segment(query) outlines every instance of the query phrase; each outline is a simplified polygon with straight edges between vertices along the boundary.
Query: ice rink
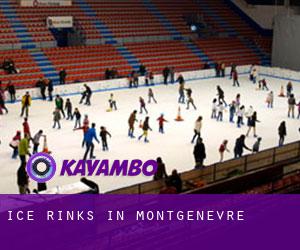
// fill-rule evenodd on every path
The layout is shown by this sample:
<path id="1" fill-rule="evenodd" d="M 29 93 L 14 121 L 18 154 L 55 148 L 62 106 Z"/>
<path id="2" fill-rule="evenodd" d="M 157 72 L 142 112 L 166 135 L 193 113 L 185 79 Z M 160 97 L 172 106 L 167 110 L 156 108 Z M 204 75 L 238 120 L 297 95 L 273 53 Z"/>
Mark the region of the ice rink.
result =
<path id="1" fill-rule="evenodd" d="M 197 107 L 196 111 L 192 108 L 186 110 L 186 105 L 181 105 L 183 122 L 174 121 L 177 114 L 178 104 L 178 83 L 171 85 L 161 85 L 153 87 L 158 104 L 147 104 L 150 118 L 150 125 L 154 131 L 149 132 L 150 143 L 145 144 L 143 140 L 131 139 L 127 136 L 129 115 L 134 109 L 139 110 L 139 97 L 143 96 L 147 100 L 147 88 L 143 87 L 136 89 L 121 90 L 113 91 L 119 111 L 107 112 L 110 91 L 94 93 L 92 97 L 92 106 L 79 105 L 80 95 L 69 96 L 73 104 L 73 108 L 78 107 L 82 115 L 88 114 L 91 123 L 96 122 L 98 135 L 100 126 L 105 126 L 112 136 L 108 141 L 110 152 L 103 152 L 100 144 L 95 143 L 95 154 L 98 159 L 120 160 L 129 159 L 139 159 L 143 160 L 154 159 L 159 156 L 164 160 L 169 175 L 174 168 L 181 172 L 193 169 L 194 165 L 193 148 L 191 141 L 193 135 L 194 123 L 198 116 L 203 116 L 203 122 L 202 135 L 206 149 L 207 158 L 204 165 L 208 165 L 219 160 L 218 148 L 224 139 L 228 139 L 230 152 L 225 154 L 225 160 L 233 157 L 233 149 L 236 138 L 247 132 L 247 125 L 237 129 L 236 124 L 229 123 L 229 112 L 224 112 L 224 122 L 218 122 L 210 118 L 212 101 L 217 95 L 216 86 L 220 85 L 225 93 L 225 99 L 228 103 L 235 99 L 237 93 L 241 93 L 241 104 L 248 108 L 251 104 L 258 115 L 257 134 L 262 137 L 262 149 L 278 146 L 278 126 L 284 119 L 287 123 L 287 132 L 286 143 L 298 140 L 300 136 L 298 130 L 300 126 L 299 119 L 287 119 L 287 98 L 278 97 L 281 85 L 286 85 L 287 81 L 274 78 L 266 78 L 270 89 L 274 91 L 274 109 L 268 109 L 265 101 L 268 91 L 258 91 L 255 85 L 250 82 L 247 75 L 242 75 L 240 79 L 241 88 L 232 87 L 232 81 L 227 78 L 187 81 L 185 86 L 192 88 L 194 101 Z M 32 136 L 42 129 L 48 138 L 48 146 L 59 167 L 64 159 L 82 159 L 85 149 L 81 148 L 81 144 L 83 135 L 82 131 L 73 131 L 74 121 L 61 120 L 62 130 L 52 129 L 53 121 L 52 113 L 54 109 L 54 103 L 38 100 L 33 102 L 30 111 L 29 122 L 31 129 Z M 23 120 L 20 116 L 20 103 L 8 104 L 9 114 L 0 116 L 0 174 L 1 178 L 0 187 L 0 193 L 18 193 L 16 173 L 19 166 L 19 160 L 11 159 L 12 149 L 8 146 L 17 130 L 23 131 L 22 126 Z M 107 177 L 90 177 L 98 184 L 102 193 L 107 191 L 150 180 L 152 179 L 144 176 L 132 177 Z M 59 177 L 59 168 L 56 175 L 48 184 L 49 188 L 78 181 L 81 177 Z M 162 112 L 169 122 L 165 124 L 165 134 L 158 133 L 158 124 L 156 120 Z M 294 92 L 298 103 L 300 99 L 300 83 L 294 83 Z M 247 146 L 252 147 L 255 140 L 252 133 L 246 140 Z M 136 123 L 135 136 L 141 135 L 142 131 Z M 144 120 L 146 114 L 138 115 L 138 120 Z M 30 189 L 36 188 L 36 184 L 31 180 Z M 68 98 L 64 96 L 64 101 Z"/>

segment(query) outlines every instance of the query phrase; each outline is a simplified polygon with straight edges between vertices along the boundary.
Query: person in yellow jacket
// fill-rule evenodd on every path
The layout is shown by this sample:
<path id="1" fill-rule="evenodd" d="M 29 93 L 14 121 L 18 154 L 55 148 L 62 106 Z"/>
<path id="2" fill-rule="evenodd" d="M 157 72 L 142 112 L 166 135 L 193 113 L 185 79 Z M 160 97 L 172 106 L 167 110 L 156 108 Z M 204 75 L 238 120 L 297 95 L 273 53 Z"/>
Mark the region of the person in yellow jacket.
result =
<path id="1" fill-rule="evenodd" d="M 29 93 L 30 92 L 26 92 L 24 96 L 22 98 L 22 106 L 21 115 L 20 115 L 22 118 L 25 112 L 25 116 L 28 117 L 29 113 L 29 108 L 31 104 L 31 97 Z"/>
<path id="2" fill-rule="evenodd" d="M 26 157 L 27 155 L 31 156 L 30 152 L 29 151 L 29 136 L 26 134 L 24 138 L 20 141 L 18 148 L 19 157 L 21 162 L 21 165 L 26 165 Z"/>

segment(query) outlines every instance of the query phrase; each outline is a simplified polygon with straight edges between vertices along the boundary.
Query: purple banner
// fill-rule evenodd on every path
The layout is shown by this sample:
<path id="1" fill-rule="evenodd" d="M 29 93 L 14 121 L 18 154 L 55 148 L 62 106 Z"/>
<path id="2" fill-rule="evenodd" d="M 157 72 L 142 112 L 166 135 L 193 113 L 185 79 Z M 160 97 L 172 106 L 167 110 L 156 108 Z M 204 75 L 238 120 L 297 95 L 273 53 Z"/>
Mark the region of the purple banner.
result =
<path id="1" fill-rule="evenodd" d="M 19 249 L 41 250 L 53 249 L 57 250 L 80 249 L 94 250 L 151 249 L 241 249 L 245 250 L 262 249 L 298 249 L 298 230 L 300 223 L 300 196 L 296 195 L 74 195 L 70 196 L 52 195 L 0 195 L 0 228 L 1 249 Z"/>

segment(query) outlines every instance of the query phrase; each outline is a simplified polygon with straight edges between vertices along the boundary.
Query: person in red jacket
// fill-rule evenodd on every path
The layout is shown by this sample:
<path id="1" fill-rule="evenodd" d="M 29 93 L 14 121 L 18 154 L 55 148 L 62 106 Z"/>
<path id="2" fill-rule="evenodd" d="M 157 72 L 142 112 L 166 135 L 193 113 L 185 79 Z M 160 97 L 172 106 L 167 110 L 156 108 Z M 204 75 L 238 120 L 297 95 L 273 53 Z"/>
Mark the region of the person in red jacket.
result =
<path id="1" fill-rule="evenodd" d="M 83 130 L 83 136 L 82 147 L 84 147 L 85 143 L 84 137 L 85 133 L 89 130 L 89 122 L 88 115 L 85 115 L 84 117 L 83 126 L 78 128 L 74 129 L 74 131 L 79 130 Z"/>
<path id="2" fill-rule="evenodd" d="M 233 73 L 233 86 L 237 86 L 240 87 L 240 85 L 238 79 L 238 74 L 237 70 L 234 70 Z"/>
<path id="3" fill-rule="evenodd" d="M 168 122 L 168 121 L 164 119 L 164 114 L 160 114 L 162 115 L 158 118 L 157 119 L 158 123 L 159 121 L 159 133 L 165 134 L 164 133 L 164 123 L 167 122 Z"/>
<path id="4" fill-rule="evenodd" d="M 28 138 L 32 139 L 31 138 L 30 127 L 28 122 L 28 118 L 24 118 L 23 127 L 24 136 L 28 135 Z"/>
<path id="5" fill-rule="evenodd" d="M 13 138 L 9 145 L 13 150 L 12 159 L 16 159 L 18 155 L 18 149 L 19 143 L 21 139 L 21 131 L 17 131 L 15 136 Z"/>

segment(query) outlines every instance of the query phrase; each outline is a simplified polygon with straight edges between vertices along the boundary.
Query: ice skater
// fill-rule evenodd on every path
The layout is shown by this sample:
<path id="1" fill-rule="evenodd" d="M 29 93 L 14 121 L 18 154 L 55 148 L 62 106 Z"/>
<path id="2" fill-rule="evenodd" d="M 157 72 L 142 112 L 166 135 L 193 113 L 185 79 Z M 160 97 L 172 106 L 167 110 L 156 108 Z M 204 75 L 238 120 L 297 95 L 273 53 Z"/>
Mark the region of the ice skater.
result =
<path id="1" fill-rule="evenodd" d="M 56 107 L 57 110 L 62 113 L 62 114 L 65 119 L 64 107 L 63 103 L 64 104 L 63 98 L 58 95 L 57 95 L 55 99 L 55 103 Z"/>
<path id="2" fill-rule="evenodd" d="M 228 148 L 227 149 L 228 144 L 228 140 L 224 140 L 222 144 L 220 145 L 219 150 L 220 158 L 220 162 L 222 162 L 224 158 L 224 155 L 225 151 L 229 153 L 230 152 Z"/>
<path id="3" fill-rule="evenodd" d="M 243 149 L 245 149 L 249 151 L 253 151 L 248 147 L 246 146 L 245 141 L 246 138 L 245 135 L 241 135 L 240 137 L 236 139 L 236 141 L 234 149 L 234 157 L 235 159 L 239 158 L 243 156 Z"/>
<path id="4" fill-rule="evenodd" d="M 233 86 L 236 87 L 234 86 L 240 87 L 240 85 L 238 79 L 238 73 L 236 69 L 233 73 Z"/>
<path id="5" fill-rule="evenodd" d="M 116 101 L 114 98 L 114 97 L 113 93 L 110 94 L 109 103 L 109 108 L 110 106 L 109 110 L 112 111 L 114 108 L 115 112 L 117 110 L 117 106 Z"/>
<path id="6" fill-rule="evenodd" d="M 75 122 L 74 129 L 81 127 L 81 114 L 78 108 L 75 108 L 73 115 L 74 118 L 75 116 Z"/>
<path id="7" fill-rule="evenodd" d="M 273 91 L 270 91 L 267 96 L 266 101 L 268 109 L 269 108 L 273 108 L 274 96 Z"/>
<path id="8" fill-rule="evenodd" d="M 151 70 L 151 72 L 149 72 L 149 80 L 151 85 L 154 85 L 154 74 Z"/>
<path id="9" fill-rule="evenodd" d="M 4 109 L 6 112 L 7 115 L 8 111 L 8 110 L 5 104 L 5 96 L 4 91 L 0 90 L 0 114 L 2 113 L 2 109 Z"/>
<path id="10" fill-rule="evenodd" d="M 89 153 L 90 158 L 89 156 L 90 159 L 95 159 L 96 157 L 94 155 L 94 147 L 93 140 L 95 140 L 99 143 L 100 143 L 97 137 L 96 128 L 95 130 L 96 124 L 94 123 L 93 122 L 91 128 L 86 132 L 84 137 L 85 137 L 86 150 L 84 155 L 83 160 L 86 160 Z"/>
<path id="11" fill-rule="evenodd" d="M 185 104 L 185 91 L 184 93 L 185 86 L 184 82 L 180 83 L 179 84 L 179 94 L 178 103 Z"/>
<path id="12" fill-rule="evenodd" d="M 158 103 L 157 102 L 154 96 L 153 90 L 150 88 L 148 90 L 148 103 L 151 103 L 151 100 L 155 101 L 154 102 L 154 103 Z"/>
<path id="13" fill-rule="evenodd" d="M 217 117 L 217 100 L 218 99 L 214 98 L 212 104 L 212 108 L 211 119 L 216 119 Z"/>
<path id="14" fill-rule="evenodd" d="M 29 115 L 29 108 L 31 105 L 31 97 L 29 93 L 30 92 L 26 92 L 24 96 L 22 98 L 21 104 L 22 108 L 21 111 L 21 115 L 20 115 L 22 118 L 25 112 L 25 117 L 28 117 Z"/>
<path id="15" fill-rule="evenodd" d="M 201 137 L 200 136 L 197 140 L 195 147 L 194 145 L 193 155 L 194 153 L 195 163 L 195 169 L 199 169 L 203 168 L 203 163 L 206 158 L 206 151 L 205 146 Z"/>
<path id="16" fill-rule="evenodd" d="M 191 88 L 187 88 L 186 90 L 185 88 L 187 95 L 187 105 L 186 109 L 188 110 L 189 108 L 190 103 L 194 108 L 196 111 L 197 109 L 197 108 L 194 103 L 194 101 L 192 97 L 192 90 Z"/>
<path id="17" fill-rule="evenodd" d="M 151 127 L 149 125 L 149 119 L 148 115 L 145 119 L 145 120 L 142 127 L 143 133 L 143 134 L 138 137 L 138 141 L 139 140 L 143 139 L 141 138 L 144 137 L 144 142 L 147 143 L 149 142 L 148 137 L 148 132 L 149 130 L 152 131 Z"/>
<path id="18" fill-rule="evenodd" d="M 237 102 L 233 101 L 232 102 L 229 106 L 229 119 L 230 123 L 234 123 L 234 116 L 236 112 L 236 103 Z"/>
<path id="19" fill-rule="evenodd" d="M 60 121 L 61 119 L 61 115 L 60 113 L 61 109 L 60 111 L 57 107 L 53 113 L 53 122 L 54 120 L 53 128 L 56 128 L 56 124 L 58 127 L 58 129 L 61 129 Z"/>
<path id="20" fill-rule="evenodd" d="M 139 97 L 140 107 L 140 114 L 144 113 L 143 112 L 143 109 L 146 113 L 147 115 L 148 113 L 148 112 L 146 108 L 146 104 L 144 99 L 141 97 Z"/>
<path id="21" fill-rule="evenodd" d="M 90 87 L 86 84 L 84 84 L 85 91 L 82 93 L 82 97 L 80 101 L 80 104 L 82 104 L 85 98 L 85 105 L 91 106 L 89 105 L 91 105 L 91 101 L 92 91 Z"/>
<path id="22" fill-rule="evenodd" d="M 293 88 L 292 82 L 288 82 L 288 84 L 286 86 L 287 97 L 291 97 L 289 96 L 292 94 Z"/>
<path id="23" fill-rule="evenodd" d="M 13 153 L 11 158 L 13 159 L 17 159 L 18 153 L 18 148 L 21 138 L 21 131 L 17 131 L 15 136 L 12 139 L 12 140 L 9 145 L 13 150 Z"/>
<path id="24" fill-rule="evenodd" d="M 218 97 L 218 102 L 220 103 L 221 102 L 225 104 L 226 107 L 227 105 L 227 104 L 225 100 L 224 99 L 225 95 L 224 97 L 224 92 L 220 86 L 218 84 L 217 89 L 218 95 L 217 93 Z"/>
<path id="25" fill-rule="evenodd" d="M 130 115 L 129 119 L 128 120 L 129 128 L 128 132 L 128 136 L 132 138 L 136 138 L 134 136 L 134 123 L 137 122 L 136 116 L 137 112 L 137 110 L 134 110 Z"/>
<path id="26" fill-rule="evenodd" d="M 159 123 L 159 133 L 165 134 L 164 133 L 164 123 L 167 122 L 168 122 L 168 121 L 164 119 L 164 114 L 161 114 L 160 117 L 157 118 L 157 120 Z"/>
<path id="27" fill-rule="evenodd" d="M 245 112 L 245 107 L 242 105 L 237 111 L 237 127 L 240 128 L 242 124 L 243 126 L 244 124 L 243 120 Z"/>
<path id="28" fill-rule="evenodd" d="M 23 125 L 22 123 L 23 129 L 24 137 L 27 136 L 27 138 L 31 139 L 31 135 L 30 128 L 28 121 L 28 119 L 26 116 L 24 119 Z"/>
<path id="29" fill-rule="evenodd" d="M 241 104 L 241 95 L 238 93 L 236 96 L 235 102 L 236 108 L 236 109 L 240 109 L 239 108 Z"/>
<path id="30" fill-rule="evenodd" d="M 279 147 L 283 146 L 285 138 L 285 137 L 287 134 L 286 124 L 285 121 L 282 121 L 280 124 L 279 128 L 278 126 L 279 143 Z"/>
<path id="31" fill-rule="evenodd" d="M 39 130 L 38 133 L 36 133 L 32 140 L 33 142 L 33 150 L 32 154 L 36 154 L 38 152 L 38 148 L 40 144 L 40 139 L 43 135 L 43 130 Z"/>
<path id="32" fill-rule="evenodd" d="M 72 109 L 72 104 L 69 98 L 67 98 L 65 106 L 65 109 L 67 113 L 67 118 L 65 119 L 69 120 L 73 120 Z"/>
<path id="33" fill-rule="evenodd" d="M 298 112 L 297 119 L 300 119 L 300 100 L 299 103 L 295 106 L 297 106 Z"/>
<path id="34" fill-rule="evenodd" d="M 290 94 L 288 100 L 288 116 L 290 119 L 290 115 L 293 119 L 294 117 L 294 113 L 296 104 L 296 100 L 295 99 L 294 94 Z"/>
<path id="35" fill-rule="evenodd" d="M 259 87 L 258 85 L 259 90 L 264 90 L 268 91 L 269 89 L 267 85 L 267 83 L 264 77 L 263 79 L 258 81 Z"/>
<path id="36" fill-rule="evenodd" d="M 199 116 L 195 122 L 194 129 L 194 135 L 191 141 L 192 145 L 193 144 L 195 140 L 201 137 L 202 122 L 203 118 L 202 116 Z"/>
<path id="37" fill-rule="evenodd" d="M 260 149 L 260 146 L 262 139 L 261 137 L 258 137 L 252 148 L 252 152 L 254 153 L 258 153 Z"/>
<path id="38" fill-rule="evenodd" d="M 246 136 L 249 136 L 249 134 L 252 128 L 253 132 L 254 137 L 257 137 L 256 130 L 256 123 L 261 121 L 257 120 L 257 113 L 255 110 L 250 118 L 249 116 L 248 127 L 248 132 L 247 130 Z"/>
<path id="39" fill-rule="evenodd" d="M 100 136 L 102 143 L 102 150 L 104 151 L 108 151 L 107 137 L 108 135 L 111 138 L 112 137 L 110 133 L 108 132 L 104 126 L 101 126 L 100 129 Z"/>
<path id="40" fill-rule="evenodd" d="M 221 101 L 218 105 L 218 112 L 217 121 L 223 121 L 223 113 L 225 109 L 225 107 L 223 103 Z"/>

